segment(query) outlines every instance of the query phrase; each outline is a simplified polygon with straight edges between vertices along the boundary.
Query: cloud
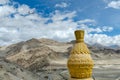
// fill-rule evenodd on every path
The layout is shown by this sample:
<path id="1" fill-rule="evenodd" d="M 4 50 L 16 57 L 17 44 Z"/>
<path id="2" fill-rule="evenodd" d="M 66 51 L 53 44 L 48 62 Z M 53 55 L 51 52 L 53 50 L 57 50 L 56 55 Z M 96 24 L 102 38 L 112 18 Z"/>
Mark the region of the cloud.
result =
<path id="1" fill-rule="evenodd" d="M 81 20 L 77 22 L 81 24 L 82 23 L 95 23 L 96 21 L 92 19 L 83 19 L 85 20 Z"/>
<path id="2" fill-rule="evenodd" d="M 56 6 L 55 7 L 65 8 L 69 6 L 67 3 L 63 2 L 59 4 L 54 5 Z"/>
<path id="3" fill-rule="evenodd" d="M 3 17 L 11 15 L 10 14 L 15 12 L 15 10 L 13 6 L 10 6 L 6 5 L 4 6 L 0 6 L 0 18 Z"/>
<path id="4" fill-rule="evenodd" d="M 58 20 L 71 19 L 76 16 L 75 14 L 77 13 L 75 11 L 67 13 L 67 14 L 63 12 L 62 14 L 60 11 L 56 10 L 54 14 L 52 14 L 52 20 L 56 21 L 57 20 Z M 55 14 L 57 15 L 54 15 Z"/>
<path id="5" fill-rule="evenodd" d="M 86 35 L 85 39 L 87 43 L 93 44 L 97 44 L 95 43 L 103 45 L 104 46 L 109 46 L 116 45 L 120 46 L 120 35 L 113 36 L 109 36 L 105 34 L 90 34 Z"/>
<path id="6" fill-rule="evenodd" d="M 97 27 L 97 22 L 93 19 L 86 19 L 75 21 L 74 22 L 74 17 L 77 16 L 76 11 L 66 12 L 64 11 L 62 12 L 58 10 L 56 10 L 50 14 L 50 17 L 44 17 L 37 13 L 36 9 L 32 8 L 31 9 L 28 5 L 22 4 L 24 5 L 21 5 L 17 3 L 18 7 L 14 7 L 14 3 L 13 5 L 5 4 L 1 6 L 0 7 L 0 45 L 7 45 L 21 41 L 27 40 L 33 38 L 49 38 L 61 41 L 69 41 L 74 39 L 74 31 L 77 29 L 84 29 L 86 32 L 85 38 L 86 42 L 92 44 L 97 43 L 105 45 L 111 45 L 115 44 L 120 45 L 120 35 L 112 36 L 114 37 L 108 36 L 103 32 L 109 32 L 113 30 L 113 27 L 105 26 L 102 27 L 98 26 Z M 96 34 L 92 34 L 93 31 Z"/>
<path id="7" fill-rule="evenodd" d="M 120 0 L 116 1 L 113 1 L 109 2 L 107 8 L 109 8 L 120 9 Z"/>
<path id="8" fill-rule="evenodd" d="M 22 4 L 24 5 L 19 6 L 18 10 L 17 8 L 19 14 L 25 15 L 30 14 L 31 14 L 36 10 L 34 9 L 30 9 L 29 6 Z"/>
<path id="9" fill-rule="evenodd" d="M 78 29 L 83 29 L 88 33 L 94 32 L 99 33 L 105 32 L 109 32 L 113 30 L 113 27 L 107 26 L 97 27 L 99 26 L 95 27 L 97 22 L 95 20 L 91 19 L 85 19 L 83 20 L 77 21 L 78 25 L 79 25 Z"/>
<path id="10" fill-rule="evenodd" d="M 95 27 L 96 25 L 91 26 L 90 24 L 90 26 L 87 24 L 85 23 L 89 23 L 96 24 L 96 21 L 92 19 L 84 19 L 86 20 L 82 20 L 78 21 L 79 25 L 79 29 L 81 29 L 85 30 L 85 41 L 89 44 L 94 45 L 95 44 L 99 44 L 105 46 L 109 46 L 116 45 L 120 46 L 120 41 L 119 43 L 120 37 L 120 35 L 113 36 L 109 36 L 103 33 L 106 32 L 111 32 L 113 29 L 113 27 L 107 26 L 97 27 L 99 26 Z M 91 33 L 94 32 L 94 34 Z"/>
<path id="11" fill-rule="evenodd" d="M 8 1 L 10 0 L 0 0 L 0 4 L 2 5 L 10 2 Z"/>
<path id="12" fill-rule="evenodd" d="M 6 45 L 14 43 L 21 41 L 30 39 L 34 37 L 35 38 L 49 38 L 59 40 L 61 41 L 72 40 L 72 39 L 74 36 L 73 31 L 76 29 L 77 23 L 73 21 L 73 17 L 77 14 L 76 13 L 75 11 L 71 12 L 61 12 L 57 10 L 51 14 L 51 17 L 46 17 L 48 18 L 43 17 L 37 13 L 36 13 L 34 8 L 32 9 L 28 7 L 30 6 L 24 5 L 26 4 L 22 5 L 18 4 L 18 5 L 17 9 L 14 5 L 5 4 L 7 5 L 0 6 L 0 12 L 1 10 L 0 17 L 1 18 L 0 21 L 1 25 L 0 26 L 0 45 Z M 50 22 L 51 21 L 53 22 Z"/>
<path id="13" fill-rule="evenodd" d="M 105 26 L 103 26 L 102 30 L 105 31 L 109 32 L 113 30 L 113 27 Z"/>
<path id="14" fill-rule="evenodd" d="M 93 27 L 89 27 L 89 26 L 85 24 L 78 25 L 80 26 L 80 29 L 82 29 L 86 31 L 86 33 L 90 33 L 93 32 L 98 33 L 109 32 L 113 30 L 113 28 L 111 27 L 103 27 L 105 26 L 101 27 L 95 27 L 97 28 Z"/>
<path id="15" fill-rule="evenodd" d="M 103 2 L 108 3 L 113 0 L 103 0 Z"/>

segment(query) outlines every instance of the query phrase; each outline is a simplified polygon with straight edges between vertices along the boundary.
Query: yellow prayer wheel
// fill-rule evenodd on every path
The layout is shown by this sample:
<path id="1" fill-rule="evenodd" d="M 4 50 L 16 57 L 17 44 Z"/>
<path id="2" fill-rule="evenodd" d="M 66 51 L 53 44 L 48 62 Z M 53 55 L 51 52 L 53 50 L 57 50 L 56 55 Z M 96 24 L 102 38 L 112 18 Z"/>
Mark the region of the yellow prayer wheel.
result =
<path id="1" fill-rule="evenodd" d="M 93 80 L 92 77 L 92 72 L 93 66 L 94 64 L 90 54 L 89 48 L 88 50 L 86 43 L 85 45 L 84 40 L 84 30 L 76 30 L 75 33 L 76 38 L 76 42 L 73 47 L 70 54 L 67 64 L 68 69 L 71 77 L 70 78 L 69 80 Z"/>

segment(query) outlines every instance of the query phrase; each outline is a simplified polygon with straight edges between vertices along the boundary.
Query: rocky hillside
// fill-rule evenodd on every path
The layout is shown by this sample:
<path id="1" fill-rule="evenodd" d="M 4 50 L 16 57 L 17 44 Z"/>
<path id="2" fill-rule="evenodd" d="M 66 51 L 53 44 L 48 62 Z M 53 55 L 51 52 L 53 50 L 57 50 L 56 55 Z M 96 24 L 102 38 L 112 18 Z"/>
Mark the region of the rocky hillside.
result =
<path id="1" fill-rule="evenodd" d="M 13 44 L 9 46 L 1 48 L 0 52 L 1 57 L 5 57 L 8 60 L 15 63 L 19 64 L 21 66 L 30 70 L 37 70 L 47 67 L 45 66 L 49 66 L 52 63 L 56 63 L 56 61 L 60 61 L 59 62 L 62 60 L 66 59 L 67 55 L 68 57 L 67 51 L 68 45 L 66 43 L 58 42 L 53 40 L 47 39 L 33 39 L 35 38 L 25 41 L 21 42 L 20 42 L 16 44 Z"/>
<path id="2" fill-rule="evenodd" d="M 15 64 L 8 61 L 3 58 L 0 58 L 0 80 L 39 80 L 39 76 L 36 75 L 29 71 L 28 71 L 21 67 Z"/>
<path id="3" fill-rule="evenodd" d="M 35 70 L 39 68 L 41 69 L 42 68 L 46 66 L 49 66 L 50 63 L 61 63 L 66 61 L 69 55 L 69 53 L 72 47 L 74 42 L 73 41 L 68 43 L 59 42 L 49 39 L 34 39 L 34 38 L 27 41 L 21 42 L 20 42 L 16 44 L 11 45 L 7 47 L 1 48 L 0 52 L 3 57 L 7 57 L 5 58 L 10 61 L 18 64 L 24 67 L 25 68 L 29 68 L 27 69 L 33 70 L 33 69 Z M 120 57 L 119 54 L 120 54 L 120 50 L 118 48 L 117 50 L 104 47 L 100 45 L 99 46 L 97 45 L 93 45 L 95 46 L 88 45 L 88 47 L 91 51 L 91 52 L 93 59 L 98 59 L 113 58 Z"/>
<path id="4" fill-rule="evenodd" d="M 91 51 L 91 53 L 94 59 L 111 59 L 120 58 L 120 49 L 116 49 L 109 47 L 105 47 L 100 45 L 96 45 L 90 46 L 89 44 L 88 47 Z"/>
<path id="5" fill-rule="evenodd" d="M 56 69 L 56 68 L 61 69 L 65 68 L 66 70 L 66 65 L 67 59 L 69 55 L 71 49 L 74 43 L 74 41 L 72 42 L 62 43 L 64 42 L 59 42 L 49 39 L 33 39 L 35 38 L 31 39 L 26 41 L 24 41 L 14 44 L 8 46 L 0 47 L 0 72 L 1 70 L 0 76 L 0 80 L 39 80 L 48 80 L 48 71 L 46 71 L 46 70 L 50 70 L 51 68 Z M 94 45 L 94 46 L 87 44 L 89 49 L 90 49 L 93 59 L 98 63 L 104 63 L 104 64 L 108 63 L 112 64 L 118 62 L 119 57 L 120 59 L 120 49 L 115 49 L 107 47 L 104 47 L 100 45 Z M 62 80 L 67 79 L 65 75 L 62 72 L 60 75 L 59 73 L 55 73 L 54 75 L 52 73 L 52 76 L 56 76 L 55 80 Z M 32 71 L 33 72 L 36 74 L 39 74 L 39 79 L 37 75 L 33 75 Z M 113 60 L 113 59 L 117 59 L 117 60 Z M 43 70 L 45 70 L 45 71 L 46 72 L 42 71 Z M 53 73 L 55 72 L 53 71 L 52 71 Z M 58 75 L 58 74 L 59 74 L 59 78 Z M 120 63 L 116 63 L 118 64 Z M 106 60 L 108 61 L 105 61 Z M 111 62 L 113 63 L 110 63 Z M 29 72 L 30 71 L 32 72 Z M 68 78 L 68 75 L 67 76 Z M 41 78 L 43 79 L 40 79 Z"/>

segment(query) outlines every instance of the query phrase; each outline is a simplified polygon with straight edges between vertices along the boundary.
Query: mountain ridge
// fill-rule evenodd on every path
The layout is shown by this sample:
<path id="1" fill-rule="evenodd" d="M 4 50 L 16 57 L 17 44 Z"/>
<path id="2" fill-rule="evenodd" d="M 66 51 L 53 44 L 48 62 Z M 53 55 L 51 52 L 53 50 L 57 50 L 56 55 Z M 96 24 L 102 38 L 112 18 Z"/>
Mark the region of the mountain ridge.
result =
<path id="1" fill-rule="evenodd" d="M 33 79 L 31 77 L 31 80 L 35 80 L 39 80 L 38 77 L 38 73 L 40 77 L 40 80 L 44 80 L 48 80 L 48 74 L 46 74 L 51 72 L 48 70 L 53 70 L 53 73 L 58 69 L 62 70 L 60 71 L 67 69 L 67 60 L 70 54 L 70 52 L 72 48 L 74 45 L 75 41 L 73 42 L 60 42 L 50 39 L 44 39 L 46 38 L 38 39 L 32 38 L 32 39 L 7 46 L 1 47 L 0 50 L 0 58 L 1 62 L 0 65 L 10 68 L 10 71 L 12 71 L 14 67 L 10 67 L 10 65 L 12 66 L 16 66 L 15 69 L 21 70 L 21 68 L 25 71 L 24 73 L 25 75 L 28 74 L 28 76 L 32 76 L 34 72 L 36 75 L 37 76 Z M 114 49 L 106 47 L 104 47 L 100 45 L 94 46 L 87 44 L 88 48 L 90 49 L 91 55 L 94 60 L 96 65 L 99 64 L 119 64 L 118 59 L 119 61 L 120 55 L 120 49 Z M 3 74 L 6 73 L 8 74 L 10 78 L 15 78 L 10 80 L 22 79 L 23 76 L 26 80 L 30 79 L 28 77 L 24 76 L 22 71 L 19 71 L 19 72 L 20 75 L 13 74 L 15 73 L 14 71 L 9 73 L 6 72 L 9 71 L 7 68 L 1 68 L 3 71 L 1 75 L 0 73 L 0 77 L 1 77 L 5 78 L 5 79 L 2 80 L 6 80 L 5 75 Z M 54 80 L 58 80 L 57 76 L 58 77 L 61 77 L 57 74 L 53 74 L 56 75 L 56 79 Z M 60 79 L 60 80 L 64 80 L 62 76 Z M 97 66 L 98 68 L 101 66 Z M 67 76 L 69 75 L 65 75 L 63 76 Z M 21 74 L 22 76 L 22 77 L 20 76 Z M 3 65 L 6 64 L 8 65 Z M 17 67 L 18 65 L 18 69 Z M 10 64 L 7 64 L 8 63 Z M 41 74 L 42 73 L 44 74 Z M 13 76 L 10 76 L 11 75 Z"/>

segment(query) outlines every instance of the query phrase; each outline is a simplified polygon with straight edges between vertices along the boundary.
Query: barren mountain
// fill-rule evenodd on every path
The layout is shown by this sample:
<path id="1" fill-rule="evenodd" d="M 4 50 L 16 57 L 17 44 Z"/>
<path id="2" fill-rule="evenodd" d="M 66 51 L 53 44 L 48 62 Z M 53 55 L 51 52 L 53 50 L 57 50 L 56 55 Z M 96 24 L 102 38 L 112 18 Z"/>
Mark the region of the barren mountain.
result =
<path id="1" fill-rule="evenodd" d="M 6 46 L 5 52 L 3 49 L 4 54 L 6 54 L 6 59 L 10 61 L 18 64 L 24 67 L 25 68 L 32 70 L 36 70 L 36 69 L 38 70 L 50 65 L 51 64 L 66 64 L 67 59 L 69 55 L 69 53 L 72 47 L 73 43 L 73 42 L 66 43 L 60 42 L 55 41 L 50 39 L 33 39 L 35 38 L 31 39 L 27 41 L 22 42 L 8 46 L 7 48 Z M 88 47 L 91 51 L 91 52 L 93 59 L 100 59 L 113 58 L 120 57 L 120 50 L 110 49 L 104 47 L 100 45 L 101 46 L 94 46 L 88 45 Z"/>
<path id="2" fill-rule="evenodd" d="M 68 78 L 68 72 L 67 73 L 65 72 L 65 73 L 64 72 L 59 73 L 60 71 L 63 71 L 64 69 L 66 69 L 67 58 L 68 58 L 70 51 L 72 47 L 74 42 L 68 42 L 68 43 L 64 43 L 64 42 L 58 42 L 50 39 L 44 39 L 43 37 L 42 39 L 35 39 L 34 38 L 26 41 L 24 41 L 14 44 L 8 46 L 0 47 L 0 57 L 1 57 L 1 62 L 0 62 L 0 70 L 2 73 L 0 73 L 0 79 L 2 79 L 2 80 L 19 80 L 22 79 L 22 80 L 38 80 L 38 77 L 33 77 L 34 79 L 31 78 L 32 76 L 35 76 L 33 75 L 34 74 L 28 71 L 27 70 L 29 70 L 35 73 L 35 74 L 39 74 L 39 78 L 40 80 L 48 80 L 48 76 L 49 74 L 47 74 L 48 73 L 48 71 L 46 71 L 47 69 L 50 70 L 50 69 L 56 69 L 57 67 L 60 71 L 56 71 L 56 73 L 54 73 L 55 71 L 54 70 L 52 72 L 53 73 L 52 76 L 57 76 L 53 80 L 66 80 Z M 87 44 L 89 49 L 90 49 L 93 58 L 95 62 L 95 64 L 101 64 L 100 66 L 99 65 L 95 65 L 95 68 L 114 67 L 114 68 L 119 69 L 119 65 L 118 64 L 120 64 L 118 61 L 120 57 L 120 49 L 113 49 L 113 48 L 105 47 L 101 45 L 89 45 L 89 44 Z M 104 66 L 103 64 L 108 64 L 107 66 Z M 29 79 L 28 77 L 31 76 L 30 78 L 32 79 Z M 113 64 L 115 64 L 116 66 L 114 67 L 114 65 Z M 103 65 L 103 66 L 101 67 L 101 65 Z M 111 65 L 111 66 L 108 66 L 108 65 Z M 10 67 L 10 66 L 13 66 L 13 67 Z M 12 72 L 12 70 L 15 70 Z M 45 70 L 45 71 L 42 71 L 42 70 Z M 15 69 L 13 69 L 15 67 Z M 25 70 L 26 68 L 27 70 Z M 18 72 L 17 74 L 16 72 Z M 42 79 L 40 79 L 41 77 Z"/>
<path id="3" fill-rule="evenodd" d="M 39 40 L 35 39 L 30 39 L 32 40 L 27 40 L 29 41 L 22 42 L 8 46 L 6 49 L 8 50 L 7 53 L 6 59 L 10 61 L 18 64 L 24 67 L 25 68 L 32 70 L 36 70 L 36 69 L 38 70 L 44 67 L 45 66 L 49 66 L 49 63 L 53 60 L 59 59 L 60 58 L 57 53 L 48 47 L 49 46 L 44 45 L 44 43 L 41 43 Z"/>

